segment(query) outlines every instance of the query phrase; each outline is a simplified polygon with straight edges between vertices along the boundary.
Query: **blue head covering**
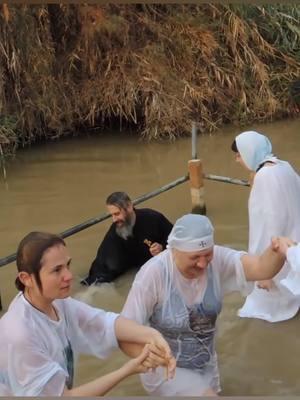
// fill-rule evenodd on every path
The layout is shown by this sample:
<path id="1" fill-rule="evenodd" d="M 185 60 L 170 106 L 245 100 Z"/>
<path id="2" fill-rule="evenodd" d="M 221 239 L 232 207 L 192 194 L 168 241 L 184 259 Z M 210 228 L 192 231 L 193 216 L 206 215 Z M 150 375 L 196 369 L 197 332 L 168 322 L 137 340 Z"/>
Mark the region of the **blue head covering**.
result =
<path id="1" fill-rule="evenodd" d="M 203 250 L 208 249 L 214 246 L 214 229 L 210 221 L 206 216 L 194 214 L 187 214 L 178 219 L 175 223 L 171 232 L 168 237 L 168 248 L 174 248 L 182 251 L 189 252 L 195 252 Z"/>
<path id="2" fill-rule="evenodd" d="M 245 131 L 237 136 L 235 139 L 237 149 L 243 161 L 248 168 L 253 171 L 256 171 L 261 164 L 269 160 L 274 160 L 274 157 L 272 153 L 272 145 L 269 139 L 265 136 L 255 131 Z"/>

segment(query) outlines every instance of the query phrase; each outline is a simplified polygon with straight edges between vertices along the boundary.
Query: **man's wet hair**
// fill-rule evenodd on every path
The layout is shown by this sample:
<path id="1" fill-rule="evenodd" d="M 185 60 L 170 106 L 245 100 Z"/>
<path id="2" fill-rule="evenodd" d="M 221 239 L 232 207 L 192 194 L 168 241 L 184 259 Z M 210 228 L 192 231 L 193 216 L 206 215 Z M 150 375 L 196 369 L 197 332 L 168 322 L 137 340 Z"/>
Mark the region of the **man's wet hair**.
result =
<path id="1" fill-rule="evenodd" d="M 117 207 L 121 209 L 126 209 L 131 202 L 131 200 L 127 193 L 125 192 L 114 192 L 108 196 L 106 200 L 106 205 L 112 205 Z"/>

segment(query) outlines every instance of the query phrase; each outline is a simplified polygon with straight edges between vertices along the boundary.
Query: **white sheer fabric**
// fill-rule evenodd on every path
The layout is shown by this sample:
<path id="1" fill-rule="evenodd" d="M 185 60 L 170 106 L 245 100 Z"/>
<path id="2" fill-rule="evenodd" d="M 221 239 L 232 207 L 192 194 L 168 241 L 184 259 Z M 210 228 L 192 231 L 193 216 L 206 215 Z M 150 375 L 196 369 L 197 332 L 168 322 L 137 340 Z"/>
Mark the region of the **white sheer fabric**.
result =
<path id="1" fill-rule="evenodd" d="M 276 159 L 274 166 L 266 166 L 260 169 L 255 176 L 248 203 L 249 215 L 249 254 L 260 254 L 266 249 L 270 242 L 272 236 L 287 236 L 297 241 L 300 241 L 300 179 L 289 163 Z M 240 317 L 260 318 L 272 322 L 282 321 L 291 318 L 297 313 L 299 306 L 299 300 L 295 297 L 290 289 L 295 286 L 300 287 L 300 273 L 292 272 L 287 262 L 280 272 L 273 279 L 275 286 L 269 291 L 259 289 L 256 285 L 253 291 L 247 298 L 245 303 L 238 313 Z"/>
<path id="2" fill-rule="evenodd" d="M 0 320 L 0 383 L 15 396 L 56 396 L 61 395 L 67 382 L 72 383 L 73 363 L 78 353 L 92 354 L 101 358 L 107 357 L 111 349 L 118 346 L 114 329 L 114 323 L 118 315 L 94 308 L 86 304 L 71 298 L 57 300 L 53 302 L 59 317 L 59 321 L 54 321 L 28 303 L 23 294 L 19 293 L 11 304 L 8 310 Z"/>
<path id="3" fill-rule="evenodd" d="M 176 342 L 177 359 L 188 355 L 179 353 L 185 344 L 178 330 L 182 325 L 182 331 L 189 331 L 193 333 L 192 321 L 188 319 L 188 310 L 202 302 L 208 285 L 208 276 L 212 277 L 213 283 L 210 287 L 213 291 L 209 297 L 215 299 L 221 303 L 225 293 L 233 291 L 250 289 L 245 279 L 244 272 L 240 258 L 243 253 L 219 246 L 214 246 L 214 254 L 213 259 L 208 268 L 206 276 L 195 279 L 185 279 L 174 264 L 171 249 L 166 250 L 148 261 L 140 270 L 136 276 L 121 314 L 142 324 L 150 324 L 157 312 L 162 318 L 157 320 L 155 327 L 163 332 L 167 328 L 169 332 L 178 332 L 177 339 L 172 337 L 172 343 Z M 207 365 L 199 370 L 177 367 L 174 379 L 166 382 L 164 368 L 157 368 L 156 372 L 151 372 L 141 375 L 142 385 L 152 395 L 164 396 L 201 395 L 210 387 L 219 392 L 219 379 L 216 354 L 213 347 L 213 352 Z M 205 314 L 198 322 L 201 330 L 201 324 L 206 324 Z M 189 326 L 186 326 L 186 321 L 189 321 Z M 156 325 L 161 323 L 161 329 Z"/>
<path id="4" fill-rule="evenodd" d="M 297 298 L 300 302 L 300 287 L 299 283 L 300 269 L 300 244 L 298 244 L 295 246 L 290 247 L 287 251 L 287 261 L 290 267 L 290 269 L 288 273 L 286 278 L 281 281 L 282 285 L 283 285 L 295 296 L 297 296 Z"/>
<path id="5" fill-rule="evenodd" d="M 8 387 L 1 383 L 0 384 L 0 394 L 1 398 L 3 396 L 12 396 L 12 394 L 9 390 Z"/>

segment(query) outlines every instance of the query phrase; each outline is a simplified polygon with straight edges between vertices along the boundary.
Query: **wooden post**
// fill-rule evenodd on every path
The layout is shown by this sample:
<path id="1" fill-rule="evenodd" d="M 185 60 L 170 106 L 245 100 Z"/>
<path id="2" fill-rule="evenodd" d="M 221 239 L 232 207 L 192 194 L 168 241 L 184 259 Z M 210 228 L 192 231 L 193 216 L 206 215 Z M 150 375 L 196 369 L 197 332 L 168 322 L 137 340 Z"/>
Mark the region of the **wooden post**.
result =
<path id="1" fill-rule="evenodd" d="M 193 122 L 192 127 L 192 159 L 197 159 L 197 129 L 196 124 L 197 123 Z"/>
<path id="2" fill-rule="evenodd" d="M 202 161 L 199 159 L 188 160 L 188 167 L 190 182 L 191 193 L 192 209 L 192 213 L 206 215 L 206 206 L 204 200 L 204 187 L 203 174 Z"/>

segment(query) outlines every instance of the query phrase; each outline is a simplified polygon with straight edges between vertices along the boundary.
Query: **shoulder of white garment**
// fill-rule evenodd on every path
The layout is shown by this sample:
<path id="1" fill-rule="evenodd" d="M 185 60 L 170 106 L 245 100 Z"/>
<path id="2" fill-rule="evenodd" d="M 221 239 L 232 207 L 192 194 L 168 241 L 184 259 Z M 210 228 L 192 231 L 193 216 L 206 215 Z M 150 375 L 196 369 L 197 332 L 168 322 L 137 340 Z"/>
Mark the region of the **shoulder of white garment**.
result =
<path id="1" fill-rule="evenodd" d="M 247 254 L 245 251 L 236 250 L 232 248 L 218 245 L 214 245 L 214 253 L 212 263 L 214 267 L 215 265 L 217 272 L 218 270 L 220 265 L 225 266 L 234 264 L 239 261 L 242 255 Z M 223 271 L 219 271 L 219 273 L 221 272 Z"/>
<path id="2" fill-rule="evenodd" d="M 113 321 L 120 315 L 111 311 L 107 311 L 101 308 L 95 307 L 85 303 L 82 301 L 75 299 L 71 297 L 67 297 L 69 298 L 61 300 L 56 300 L 56 305 L 58 304 L 60 307 L 60 309 L 64 309 L 68 316 L 75 319 L 74 324 L 84 320 L 92 319 L 97 316 L 104 320 L 105 319 L 108 323 L 111 319 Z"/>
<path id="3" fill-rule="evenodd" d="M 256 189 L 260 191 L 272 190 L 274 188 L 284 185 L 286 186 L 298 184 L 299 176 L 293 168 L 287 161 L 278 160 L 274 166 L 264 167 L 259 170 L 255 175 L 252 191 Z"/>
<path id="4" fill-rule="evenodd" d="M 11 303 L 8 310 L 1 319 L 0 324 L 0 340 L 4 340 L 8 343 L 19 345 L 27 343 L 32 343 L 37 335 L 35 324 L 36 318 L 43 314 L 42 313 L 30 305 L 24 298 L 22 293 L 18 293 Z"/>
<path id="5" fill-rule="evenodd" d="M 243 255 L 245 252 L 241 250 L 237 250 L 233 248 L 227 246 L 219 245 L 214 245 L 214 255 L 213 260 L 214 258 L 214 261 L 216 256 L 221 257 L 228 254 L 236 254 Z"/>
<path id="6" fill-rule="evenodd" d="M 288 174 L 285 172 L 286 168 L 279 159 L 276 164 L 272 166 L 267 166 L 260 169 L 255 175 L 251 192 L 253 197 L 254 192 L 260 198 L 261 192 L 265 193 L 271 190 L 276 188 L 279 184 L 278 178 L 282 176 L 286 176 Z M 289 164 L 288 165 L 290 168 Z"/>
<path id="7" fill-rule="evenodd" d="M 157 255 L 149 259 L 140 269 L 137 273 L 134 280 L 134 284 L 139 283 L 147 282 L 147 279 L 159 279 L 162 274 L 164 267 L 168 267 L 168 262 L 170 255 L 170 250 L 166 249 Z"/>
<path id="8" fill-rule="evenodd" d="M 212 265 L 214 276 L 218 277 L 219 281 L 219 285 L 221 290 L 222 296 L 233 291 L 240 291 L 243 295 L 247 295 L 252 289 L 252 285 L 248 284 L 245 277 L 242 259 L 242 256 L 247 254 L 246 252 L 222 246 L 216 246 L 215 247 L 213 260 Z"/>

